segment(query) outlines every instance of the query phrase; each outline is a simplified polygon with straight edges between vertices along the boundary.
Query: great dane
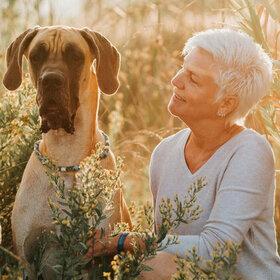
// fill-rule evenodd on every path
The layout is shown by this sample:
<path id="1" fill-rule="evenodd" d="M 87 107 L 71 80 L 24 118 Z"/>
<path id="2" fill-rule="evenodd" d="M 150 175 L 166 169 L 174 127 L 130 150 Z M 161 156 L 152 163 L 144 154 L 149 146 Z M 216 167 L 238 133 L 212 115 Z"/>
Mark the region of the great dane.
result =
<path id="1" fill-rule="evenodd" d="M 7 51 L 7 69 L 3 81 L 6 88 L 10 90 L 16 90 L 22 83 L 22 56 L 26 57 L 32 82 L 37 90 L 36 100 L 39 108 L 42 136 L 42 140 L 37 147 L 37 153 L 33 152 L 28 162 L 16 197 L 12 214 L 12 227 L 14 247 L 18 255 L 29 264 L 26 269 L 29 279 L 33 279 L 33 248 L 39 234 L 44 230 L 49 230 L 53 228 L 51 214 L 47 201 L 48 197 L 54 197 L 54 192 L 41 162 L 42 158 L 46 157 L 56 162 L 57 166 L 61 166 L 61 175 L 65 181 L 66 187 L 71 187 L 75 182 L 75 171 L 79 163 L 85 158 L 90 155 L 95 148 L 97 142 L 105 143 L 104 134 L 99 130 L 97 117 L 99 100 L 99 90 L 106 94 L 112 94 L 116 92 L 119 86 L 118 76 L 120 61 L 120 55 L 114 46 L 102 35 L 87 28 L 80 29 L 62 26 L 41 27 L 37 26 L 23 32 L 9 47 Z M 123 221 L 132 224 L 121 190 L 116 193 L 114 200 L 114 213 L 103 226 L 107 228 L 115 223 Z M 104 168 L 113 169 L 115 165 L 114 156 L 110 150 L 101 161 Z M 46 270 L 43 276 L 45 280 L 53 278 L 50 271 Z"/>

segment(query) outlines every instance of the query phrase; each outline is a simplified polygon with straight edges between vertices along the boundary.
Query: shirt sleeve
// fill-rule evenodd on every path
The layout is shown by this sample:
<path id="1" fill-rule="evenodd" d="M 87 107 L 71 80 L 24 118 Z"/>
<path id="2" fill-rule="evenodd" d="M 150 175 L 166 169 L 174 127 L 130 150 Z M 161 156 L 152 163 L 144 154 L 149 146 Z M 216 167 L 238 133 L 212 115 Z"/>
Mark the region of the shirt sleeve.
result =
<path id="1" fill-rule="evenodd" d="M 158 175 L 156 171 L 157 171 L 158 163 L 160 161 L 159 156 L 158 149 L 159 151 L 159 144 L 154 150 L 151 156 L 150 164 L 149 168 L 150 188 L 152 193 L 153 199 L 153 204 L 154 210 L 156 206 L 155 201 L 157 196 L 158 188 Z"/>
<path id="2" fill-rule="evenodd" d="M 217 189 L 216 198 L 208 220 L 204 227 L 202 232 L 198 235 L 183 235 L 177 236 L 181 244 L 169 246 L 165 251 L 173 254 L 177 253 L 183 258 L 187 252 L 187 248 L 191 249 L 193 246 L 197 246 L 198 254 L 204 259 L 211 259 L 211 253 L 219 240 L 223 244 L 228 240 L 241 244 L 253 223 L 268 206 L 269 197 L 274 194 L 274 160 L 272 151 L 270 146 L 264 139 L 255 143 L 249 143 L 244 145 L 234 154 L 229 162 Z M 168 235 L 164 241 L 167 241 Z"/>

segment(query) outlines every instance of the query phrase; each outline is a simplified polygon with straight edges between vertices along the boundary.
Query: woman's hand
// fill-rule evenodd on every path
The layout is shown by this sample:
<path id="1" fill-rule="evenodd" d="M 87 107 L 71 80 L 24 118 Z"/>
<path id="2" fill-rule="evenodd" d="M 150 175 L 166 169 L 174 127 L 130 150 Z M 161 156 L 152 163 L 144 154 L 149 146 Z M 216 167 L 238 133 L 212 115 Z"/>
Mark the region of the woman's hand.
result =
<path id="1" fill-rule="evenodd" d="M 105 236 L 101 239 L 101 230 L 96 230 L 92 233 L 94 237 L 87 242 L 87 244 L 89 247 L 89 249 L 87 253 L 84 258 L 92 258 L 97 257 L 103 255 L 113 255 L 117 254 L 117 246 L 119 235 L 118 235 L 114 237 L 110 237 L 108 232 L 105 232 Z M 95 239 L 95 243 L 93 245 L 93 239 Z"/>
<path id="2" fill-rule="evenodd" d="M 118 241 L 120 237 L 121 233 L 115 236 L 111 237 L 109 234 L 109 232 L 105 232 L 105 236 L 101 239 L 101 230 L 95 230 L 93 233 L 94 239 L 96 240 L 94 244 L 93 243 L 93 238 L 88 241 L 87 244 L 89 247 L 89 249 L 87 253 L 84 258 L 84 259 L 97 257 L 103 255 L 115 255 L 119 252 L 117 252 Z M 145 245 L 144 241 L 141 237 L 137 236 L 132 233 L 129 233 L 124 240 L 123 249 L 126 253 L 128 251 L 133 252 L 133 249 L 132 240 L 135 240 L 140 246 L 142 250 L 145 250 Z"/>

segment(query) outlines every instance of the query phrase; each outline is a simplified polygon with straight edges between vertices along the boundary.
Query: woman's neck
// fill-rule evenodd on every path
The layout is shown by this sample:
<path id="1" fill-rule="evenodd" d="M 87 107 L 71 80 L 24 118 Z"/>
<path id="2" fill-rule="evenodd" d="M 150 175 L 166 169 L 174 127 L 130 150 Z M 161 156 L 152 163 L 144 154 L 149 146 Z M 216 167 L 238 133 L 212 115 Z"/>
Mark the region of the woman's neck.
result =
<path id="1" fill-rule="evenodd" d="M 216 150 L 226 142 L 239 133 L 244 130 L 244 127 L 236 124 L 233 125 L 227 128 L 217 125 L 214 127 L 209 127 L 205 129 L 203 129 L 196 127 L 194 128 L 190 127 L 191 129 L 191 134 L 188 140 L 187 146 L 195 147 L 198 149 L 203 150 L 206 152 L 214 151 Z"/>

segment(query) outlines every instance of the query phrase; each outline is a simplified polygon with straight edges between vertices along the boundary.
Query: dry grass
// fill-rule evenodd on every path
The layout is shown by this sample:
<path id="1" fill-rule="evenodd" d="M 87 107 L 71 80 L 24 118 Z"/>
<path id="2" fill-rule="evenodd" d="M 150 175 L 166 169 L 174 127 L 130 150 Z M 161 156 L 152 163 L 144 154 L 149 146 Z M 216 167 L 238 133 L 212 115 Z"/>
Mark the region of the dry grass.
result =
<path id="1" fill-rule="evenodd" d="M 148 169 L 150 156 L 153 149 L 162 138 L 183 127 L 183 124 L 169 115 L 166 108 L 171 94 L 170 80 L 177 70 L 182 61 L 180 53 L 184 43 L 193 32 L 207 28 L 233 24 L 240 27 L 255 37 L 268 50 L 275 59 L 279 59 L 279 26 L 275 17 L 280 14 L 278 1 L 270 2 L 270 7 L 278 12 L 274 14 L 257 0 L 252 1 L 198 0 L 194 1 L 164 0 L 118 1 L 122 4 L 115 4 L 111 1 L 94 0 L 87 0 L 79 1 L 81 7 L 78 16 L 70 18 L 60 17 L 61 11 L 57 11 L 53 0 L 44 1 L 40 0 L 27 1 L 23 0 L 1 0 L 0 5 L 1 14 L 0 41 L 0 79 L 4 71 L 4 54 L 5 50 L 12 39 L 26 28 L 35 25 L 62 24 L 80 27 L 87 26 L 103 33 L 116 45 L 122 56 L 122 63 L 120 75 L 121 87 L 114 97 L 102 96 L 99 117 L 100 126 L 110 137 L 114 153 L 125 157 L 125 171 L 124 180 L 126 187 L 125 195 L 128 201 L 132 198 L 140 203 L 152 200 L 149 188 Z M 280 89 L 279 76 L 276 71 L 274 84 L 270 93 L 251 115 L 251 125 L 267 135 L 273 146 L 276 157 L 277 169 L 280 169 L 279 128 L 276 124 L 277 112 L 280 108 L 279 101 Z M 51 3 L 49 12 L 45 15 L 42 9 L 44 2 Z M 280 207 L 276 206 L 276 220 L 279 225 Z M 229 11 L 229 2 L 234 3 L 235 14 Z M 257 11 L 257 15 L 262 16 L 260 21 L 253 17 L 252 11 Z M 276 201 L 280 201 L 280 192 L 278 192 Z M 274 64 L 279 71 L 279 61 Z M 280 178 L 278 174 L 277 179 L 278 190 Z"/>

